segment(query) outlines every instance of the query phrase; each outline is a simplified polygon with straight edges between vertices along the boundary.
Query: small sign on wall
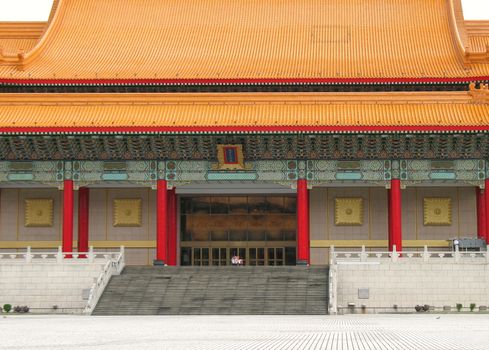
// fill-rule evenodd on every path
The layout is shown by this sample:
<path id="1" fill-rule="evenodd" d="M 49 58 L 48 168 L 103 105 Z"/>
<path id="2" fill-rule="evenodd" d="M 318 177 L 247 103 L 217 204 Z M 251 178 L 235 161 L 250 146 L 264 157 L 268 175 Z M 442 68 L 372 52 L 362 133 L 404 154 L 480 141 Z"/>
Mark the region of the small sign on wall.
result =
<path id="1" fill-rule="evenodd" d="M 369 299 L 369 288 L 359 288 L 358 291 L 358 299 Z"/>
<path id="2" fill-rule="evenodd" d="M 218 167 L 219 170 L 241 170 L 245 169 L 244 159 L 242 145 L 236 144 L 227 144 L 223 145 L 217 145 L 217 149 Z"/>

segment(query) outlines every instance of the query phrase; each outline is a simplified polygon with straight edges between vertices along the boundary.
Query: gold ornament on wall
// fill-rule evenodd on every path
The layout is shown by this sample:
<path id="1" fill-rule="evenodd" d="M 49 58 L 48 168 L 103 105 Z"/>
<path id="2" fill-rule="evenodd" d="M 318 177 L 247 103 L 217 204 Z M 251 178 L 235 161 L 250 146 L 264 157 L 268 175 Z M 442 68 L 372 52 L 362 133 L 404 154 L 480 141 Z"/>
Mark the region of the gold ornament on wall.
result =
<path id="1" fill-rule="evenodd" d="M 25 206 L 24 227 L 53 227 L 53 199 L 25 199 Z"/>
<path id="2" fill-rule="evenodd" d="M 448 226 L 452 225 L 452 213 L 451 198 L 423 198 L 424 220 L 424 226 Z"/>
<path id="3" fill-rule="evenodd" d="M 335 198 L 335 225 L 340 226 L 359 226 L 363 225 L 363 198 Z"/>
<path id="4" fill-rule="evenodd" d="M 142 201 L 139 197 L 139 199 L 113 199 L 113 227 L 140 227 L 142 224 Z"/>

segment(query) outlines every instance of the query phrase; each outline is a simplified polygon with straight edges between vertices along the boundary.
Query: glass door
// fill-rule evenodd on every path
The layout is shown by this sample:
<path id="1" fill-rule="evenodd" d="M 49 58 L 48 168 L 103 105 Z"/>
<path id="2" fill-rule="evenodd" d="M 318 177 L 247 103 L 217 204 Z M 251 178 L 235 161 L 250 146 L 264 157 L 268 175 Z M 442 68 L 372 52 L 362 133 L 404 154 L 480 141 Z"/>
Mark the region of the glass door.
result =
<path id="1" fill-rule="evenodd" d="M 272 266 L 283 266 L 284 264 L 284 249 L 283 247 L 281 248 L 267 248 L 267 265 Z"/>
<path id="2" fill-rule="evenodd" d="M 265 248 L 249 248 L 249 265 L 254 266 L 264 266 L 265 264 Z"/>
<path id="3" fill-rule="evenodd" d="M 193 265 L 196 266 L 209 266 L 209 248 L 194 248 L 193 251 Z"/>
<path id="4" fill-rule="evenodd" d="M 228 258 L 227 249 L 225 248 L 212 248 L 212 266 L 224 266 L 228 265 Z"/>

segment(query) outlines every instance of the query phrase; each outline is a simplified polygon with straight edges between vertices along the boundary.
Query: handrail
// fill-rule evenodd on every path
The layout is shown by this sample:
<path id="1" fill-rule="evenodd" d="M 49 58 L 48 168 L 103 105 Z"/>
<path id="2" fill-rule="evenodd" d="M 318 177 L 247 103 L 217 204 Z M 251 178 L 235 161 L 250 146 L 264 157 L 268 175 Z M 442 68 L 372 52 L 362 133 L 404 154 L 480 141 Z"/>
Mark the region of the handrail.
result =
<path id="1" fill-rule="evenodd" d="M 384 251 L 366 251 L 363 245 L 361 251 L 336 251 L 332 248 L 330 252 L 331 256 L 331 264 L 336 264 L 342 261 L 357 262 L 380 261 L 390 260 L 393 262 L 401 261 L 401 256 L 403 261 L 414 259 L 421 259 L 424 261 L 429 261 L 432 259 L 451 259 L 456 262 L 461 262 L 474 259 L 485 260 L 485 262 L 489 264 L 489 245 L 486 251 L 460 251 L 457 246 L 454 251 L 429 251 L 427 246 L 424 247 L 423 251 L 396 251 L 395 245 L 392 252 Z"/>
<path id="2" fill-rule="evenodd" d="M 329 287 L 328 294 L 329 292 L 328 305 L 328 313 L 331 315 L 336 315 L 338 310 L 337 303 L 337 266 L 335 262 L 334 246 L 332 246 L 330 253 L 330 259 L 329 278 L 328 283 L 329 281 Z"/>
<path id="3" fill-rule="evenodd" d="M 17 262 L 32 263 L 36 263 L 40 262 L 47 263 L 93 263 L 97 259 L 103 258 L 104 259 L 116 259 L 120 258 L 120 252 L 104 252 L 96 253 L 91 246 L 88 252 L 63 252 L 61 247 L 58 247 L 57 252 L 33 252 L 31 247 L 27 247 L 25 252 L 0 252 L 0 264 L 5 263 Z"/>
<path id="4" fill-rule="evenodd" d="M 87 304 L 84 310 L 84 314 L 90 315 L 93 311 L 111 278 L 114 275 L 119 275 L 122 271 L 125 265 L 124 252 L 124 248 L 125 247 L 121 246 L 120 251 L 116 257 L 111 259 L 105 264 L 101 274 L 99 276 L 95 281 L 90 290 L 88 299 Z"/>

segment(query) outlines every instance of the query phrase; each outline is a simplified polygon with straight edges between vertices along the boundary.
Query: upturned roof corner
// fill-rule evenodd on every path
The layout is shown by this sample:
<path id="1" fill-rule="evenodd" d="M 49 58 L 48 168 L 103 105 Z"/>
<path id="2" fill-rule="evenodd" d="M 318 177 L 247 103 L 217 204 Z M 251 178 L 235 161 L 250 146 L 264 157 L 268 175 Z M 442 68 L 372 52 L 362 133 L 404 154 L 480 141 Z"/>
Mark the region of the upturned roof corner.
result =
<path id="1" fill-rule="evenodd" d="M 469 66 L 472 64 L 483 63 L 489 63 L 489 21 L 466 21 L 464 18 L 462 4 L 461 0 L 447 0 L 447 5 L 450 24 L 455 45 L 457 48 L 464 65 Z"/>
<path id="2" fill-rule="evenodd" d="M 476 103 L 480 103 L 489 104 L 489 85 L 487 84 L 482 84 L 484 83 L 479 84 L 479 89 L 475 83 L 471 83 L 469 86 L 469 95 L 473 98 L 473 102 Z"/>

